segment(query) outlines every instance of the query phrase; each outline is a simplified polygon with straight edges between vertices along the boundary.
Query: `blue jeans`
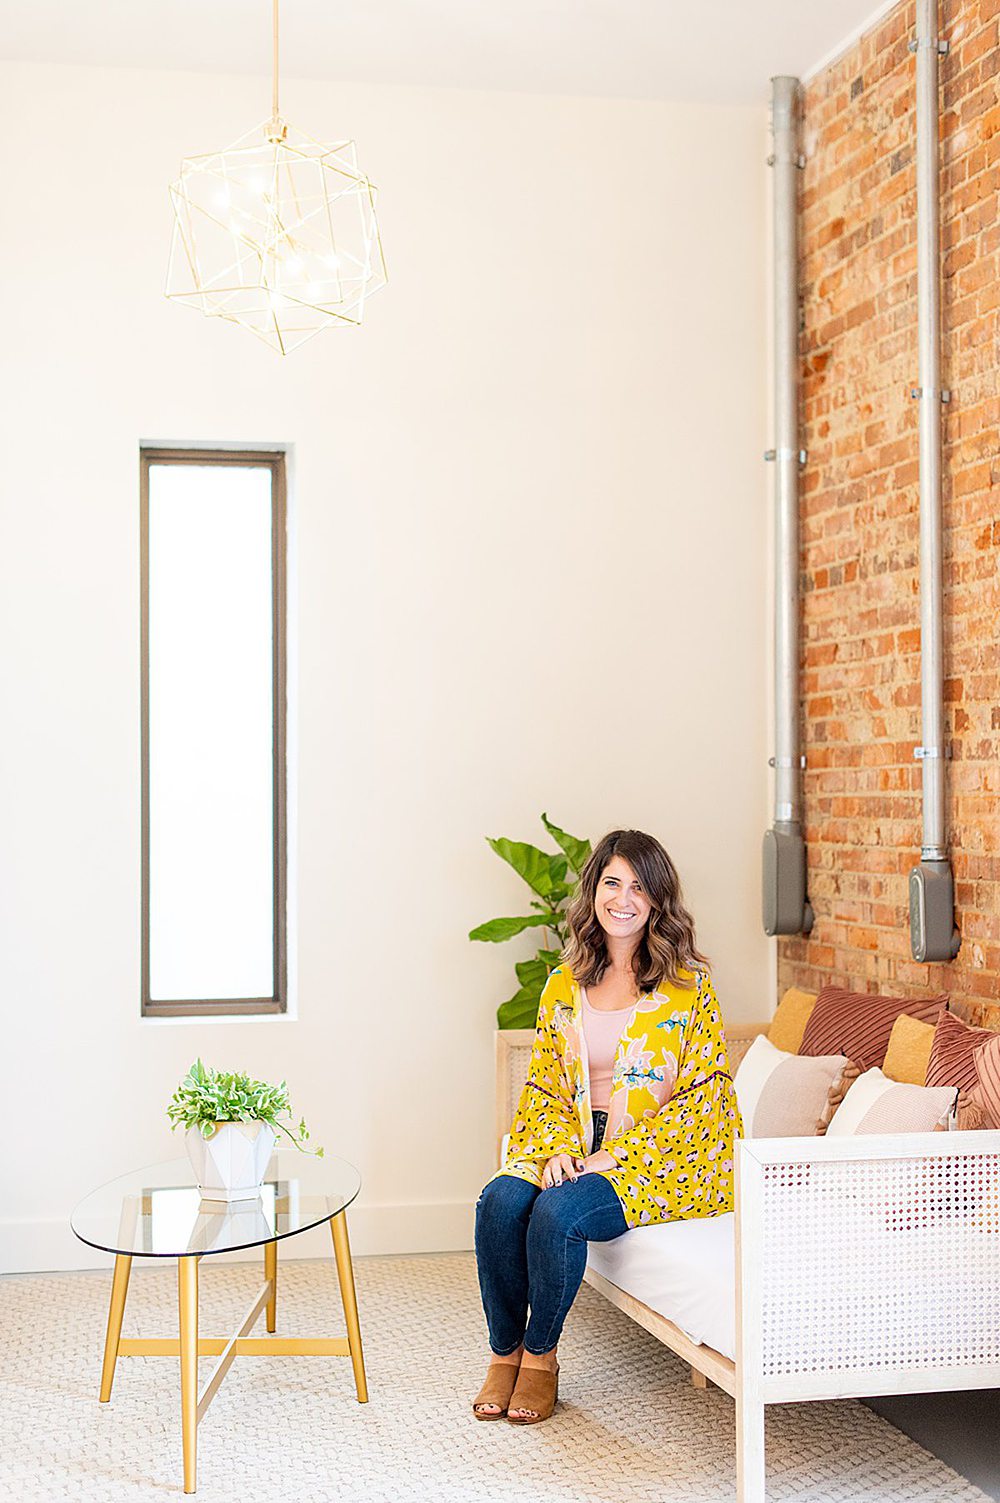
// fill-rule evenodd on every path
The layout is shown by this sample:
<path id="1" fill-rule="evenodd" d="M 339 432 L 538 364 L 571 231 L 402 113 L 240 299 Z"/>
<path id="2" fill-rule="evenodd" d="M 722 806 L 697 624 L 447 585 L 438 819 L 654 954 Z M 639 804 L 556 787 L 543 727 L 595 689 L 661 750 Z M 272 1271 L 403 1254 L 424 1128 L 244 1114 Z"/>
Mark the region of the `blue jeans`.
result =
<path id="1" fill-rule="evenodd" d="M 475 1242 L 480 1286 L 492 1352 L 506 1357 L 522 1344 L 533 1355 L 547 1352 L 557 1345 L 566 1316 L 579 1289 L 586 1265 L 588 1241 L 610 1241 L 628 1230 L 622 1207 L 608 1180 L 598 1173 L 589 1173 L 542 1191 L 516 1176 L 503 1175 L 486 1184 L 476 1207 Z"/>

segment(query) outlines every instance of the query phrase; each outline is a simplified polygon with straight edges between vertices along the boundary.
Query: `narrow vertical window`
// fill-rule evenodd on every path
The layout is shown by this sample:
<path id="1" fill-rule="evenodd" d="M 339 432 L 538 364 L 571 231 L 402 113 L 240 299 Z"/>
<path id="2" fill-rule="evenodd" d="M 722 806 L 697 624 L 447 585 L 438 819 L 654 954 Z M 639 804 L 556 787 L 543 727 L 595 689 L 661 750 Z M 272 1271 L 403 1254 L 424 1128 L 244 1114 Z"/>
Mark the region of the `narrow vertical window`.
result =
<path id="1" fill-rule="evenodd" d="M 286 1008 L 285 669 L 285 475 L 283 454 L 149 450 L 141 455 L 142 685 L 142 1012 L 151 1015 L 281 1012 Z"/>

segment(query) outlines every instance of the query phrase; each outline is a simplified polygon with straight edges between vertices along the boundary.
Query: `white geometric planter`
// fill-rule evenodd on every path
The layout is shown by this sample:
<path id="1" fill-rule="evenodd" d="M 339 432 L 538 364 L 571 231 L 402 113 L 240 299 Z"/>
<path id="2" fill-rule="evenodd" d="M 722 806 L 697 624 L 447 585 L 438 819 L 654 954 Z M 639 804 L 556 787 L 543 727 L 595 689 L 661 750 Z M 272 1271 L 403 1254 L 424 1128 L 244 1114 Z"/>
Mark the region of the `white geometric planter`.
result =
<path id="1" fill-rule="evenodd" d="M 252 1199 L 259 1194 L 265 1172 L 274 1147 L 275 1133 L 269 1124 L 260 1121 L 216 1123 L 213 1137 L 205 1139 L 197 1127 L 188 1128 L 185 1137 L 186 1148 L 203 1198 L 210 1200 L 233 1201 Z"/>

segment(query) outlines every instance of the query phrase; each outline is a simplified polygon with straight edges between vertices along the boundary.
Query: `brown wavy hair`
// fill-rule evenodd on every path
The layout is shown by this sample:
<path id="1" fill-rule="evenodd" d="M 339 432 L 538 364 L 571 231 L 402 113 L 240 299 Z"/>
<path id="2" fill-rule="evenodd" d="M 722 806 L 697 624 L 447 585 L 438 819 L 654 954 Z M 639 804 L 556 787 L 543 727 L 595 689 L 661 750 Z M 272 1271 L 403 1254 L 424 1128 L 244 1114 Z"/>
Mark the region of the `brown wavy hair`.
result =
<path id="1" fill-rule="evenodd" d="M 570 937 L 562 956 L 581 985 L 597 985 L 610 964 L 605 933 L 596 915 L 595 898 L 600 878 L 615 855 L 626 861 L 639 879 L 652 908 L 633 960 L 634 977 L 641 990 L 651 990 L 663 982 L 684 987 L 693 985 L 691 978 L 681 976 L 681 971 L 691 972 L 708 962 L 696 947 L 693 919 L 684 904 L 679 877 L 668 854 L 656 838 L 637 830 L 615 830 L 606 835 L 593 851 L 580 876 L 578 888 L 567 910 Z"/>

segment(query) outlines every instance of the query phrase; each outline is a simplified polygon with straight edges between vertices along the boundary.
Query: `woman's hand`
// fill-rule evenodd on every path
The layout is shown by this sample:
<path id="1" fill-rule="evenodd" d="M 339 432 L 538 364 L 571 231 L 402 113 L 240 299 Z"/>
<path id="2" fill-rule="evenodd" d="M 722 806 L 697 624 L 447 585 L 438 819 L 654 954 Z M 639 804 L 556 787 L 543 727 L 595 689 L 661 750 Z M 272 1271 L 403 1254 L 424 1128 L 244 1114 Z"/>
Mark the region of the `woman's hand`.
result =
<path id="1" fill-rule="evenodd" d="M 543 1190 L 562 1183 L 567 1179 L 574 1181 L 582 1174 L 614 1169 L 620 1166 L 608 1151 L 602 1149 L 584 1158 L 566 1153 L 555 1155 L 545 1164 L 541 1177 Z"/>
<path id="2" fill-rule="evenodd" d="M 543 1190 L 560 1184 L 567 1178 L 575 1181 L 584 1167 L 585 1161 L 577 1156 L 566 1153 L 560 1153 L 549 1159 L 545 1165 L 541 1177 Z"/>
<path id="3" fill-rule="evenodd" d="M 604 1171 L 619 1168 L 617 1162 L 607 1150 L 600 1149 L 582 1160 L 582 1173 Z"/>

